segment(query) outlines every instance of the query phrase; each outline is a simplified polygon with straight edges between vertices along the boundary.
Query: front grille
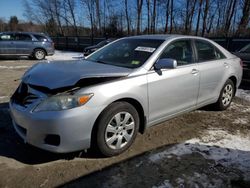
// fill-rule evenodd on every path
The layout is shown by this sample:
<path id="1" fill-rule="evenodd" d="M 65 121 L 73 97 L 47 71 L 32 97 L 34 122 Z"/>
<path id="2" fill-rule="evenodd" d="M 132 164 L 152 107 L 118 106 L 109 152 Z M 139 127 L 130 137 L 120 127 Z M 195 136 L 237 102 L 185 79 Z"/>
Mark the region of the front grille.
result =
<path id="1" fill-rule="evenodd" d="M 23 83 L 21 83 L 18 88 L 15 92 L 11 99 L 12 99 L 13 102 L 21 106 L 26 107 L 31 104 L 39 98 L 38 96 L 34 94 L 29 91 L 29 86 L 27 84 Z"/>

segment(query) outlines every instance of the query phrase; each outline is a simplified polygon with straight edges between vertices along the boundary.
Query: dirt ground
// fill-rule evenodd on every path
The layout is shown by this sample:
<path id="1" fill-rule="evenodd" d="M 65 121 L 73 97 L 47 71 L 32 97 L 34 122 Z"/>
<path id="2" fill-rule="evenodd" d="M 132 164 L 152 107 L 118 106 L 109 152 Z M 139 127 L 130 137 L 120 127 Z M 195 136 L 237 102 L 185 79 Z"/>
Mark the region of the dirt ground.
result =
<path id="1" fill-rule="evenodd" d="M 54 187 L 59 186 L 72 187 L 168 187 L 180 185 L 180 182 L 185 180 L 184 187 L 196 187 L 188 183 L 188 180 L 191 175 L 195 183 L 196 179 L 203 179 L 207 184 L 201 185 L 197 183 L 198 187 L 210 187 L 207 185 L 222 185 L 219 187 L 250 187 L 250 183 L 242 179 L 241 169 L 226 167 L 211 160 L 206 159 L 199 153 L 188 154 L 181 157 L 177 156 L 161 160 L 160 163 L 150 161 L 148 158 L 153 155 L 190 139 L 202 137 L 207 130 L 216 129 L 224 130 L 233 134 L 240 134 L 249 136 L 250 124 L 250 103 L 236 97 L 228 110 L 221 112 L 211 111 L 203 109 L 186 114 L 148 129 L 143 135 L 139 134 L 135 142 L 130 149 L 121 155 L 109 158 L 101 158 L 91 153 L 79 152 L 61 155 L 49 153 L 25 144 L 22 141 L 16 134 L 12 127 L 7 104 L 9 98 L 16 88 L 19 82 L 21 74 L 37 61 L 23 60 L 0 60 L 0 187 Z M 182 176 L 182 180 L 177 178 Z"/>

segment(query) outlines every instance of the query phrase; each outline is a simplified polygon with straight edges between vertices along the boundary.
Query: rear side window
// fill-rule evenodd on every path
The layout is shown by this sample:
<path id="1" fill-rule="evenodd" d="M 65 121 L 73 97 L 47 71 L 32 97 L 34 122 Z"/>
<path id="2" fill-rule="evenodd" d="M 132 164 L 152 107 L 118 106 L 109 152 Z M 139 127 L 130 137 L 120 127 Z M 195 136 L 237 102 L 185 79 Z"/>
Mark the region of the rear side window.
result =
<path id="1" fill-rule="evenodd" d="M 219 51 L 215 46 L 210 43 L 206 41 L 198 40 L 196 40 L 195 43 L 198 55 L 198 61 L 200 62 L 205 61 L 209 61 L 221 59 L 225 58 L 225 57 L 222 52 Z"/>
<path id="2" fill-rule="evenodd" d="M 32 41 L 32 37 L 30 35 L 26 34 L 16 34 L 16 40 L 21 41 Z"/>
<path id="3" fill-rule="evenodd" d="M 0 36 L 0 40 L 3 41 L 7 41 L 14 40 L 14 35 L 12 34 L 1 34 Z"/>
<path id="4" fill-rule="evenodd" d="M 191 41 L 189 40 L 178 40 L 180 41 L 173 42 L 167 46 L 165 50 L 163 52 L 160 57 L 160 59 L 167 58 L 169 58 L 177 60 L 177 64 L 178 66 L 185 65 L 189 64 L 194 62 L 193 53 L 191 45 Z"/>
<path id="5" fill-rule="evenodd" d="M 34 35 L 34 36 L 37 40 L 41 42 L 48 41 L 48 40 L 45 36 L 41 35 Z"/>

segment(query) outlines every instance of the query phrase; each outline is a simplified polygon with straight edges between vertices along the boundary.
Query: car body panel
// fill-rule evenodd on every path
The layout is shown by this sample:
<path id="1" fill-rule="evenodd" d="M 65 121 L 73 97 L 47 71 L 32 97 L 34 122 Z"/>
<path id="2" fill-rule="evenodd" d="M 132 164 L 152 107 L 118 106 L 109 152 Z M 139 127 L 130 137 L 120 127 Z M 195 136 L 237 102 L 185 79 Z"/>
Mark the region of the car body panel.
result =
<path id="1" fill-rule="evenodd" d="M 16 50 L 15 46 L 14 41 L 0 41 L 0 55 L 3 54 L 11 55 L 15 55 L 16 54 Z"/>
<path id="2" fill-rule="evenodd" d="M 240 65 L 240 59 L 231 54 L 215 43 L 207 39 L 198 37 L 173 35 L 146 35 L 146 36 L 129 37 L 133 39 L 144 38 L 161 39 L 165 40 L 154 52 L 142 66 L 132 69 L 98 63 L 85 60 L 54 62 L 44 62 L 32 67 L 23 77 L 21 82 L 27 85 L 26 95 L 37 96 L 25 107 L 18 105 L 12 97 L 10 103 L 10 108 L 14 126 L 20 136 L 29 143 L 43 149 L 55 152 L 68 152 L 90 148 L 91 143 L 91 136 L 96 121 L 103 110 L 116 101 L 136 101 L 142 108 L 145 121 L 145 127 L 151 126 L 186 112 L 202 107 L 202 106 L 216 102 L 219 97 L 221 90 L 227 79 L 233 76 L 236 80 L 236 87 L 240 85 L 242 74 L 242 68 Z M 173 69 L 154 70 L 154 64 L 158 59 L 165 47 L 170 43 L 180 39 L 199 40 L 207 41 L 214 45 L 224 54 L 226 58 L 221 60 L 202 62 L 195 62 L 191 64 L 177 67 Z M 40 86 L 48 88 L 48 90 L 61 89 L 69 86 L 76 87 L 76 83 L 83 79 L 83 85 L 79 86 L 74 95 L 78 95 L 93 94 L 92 98 L 83 106 L 71 109 L 59 111 L 33 112 L 35 107 L 50 96 L 46 91 L 37 89 L 33 86 Z M 60 135 L 61 142 L 59 146 L 52 146 L 44 143 L 44 137 L 49 134 L 53 134 Z M 84 78 L 91 80 L 97 77 L 106 81 L 90 84 L 84 84 Z M 106 77 L 116 77 L 119 79 L 105 80 Z M 63 92 L 68 92 L 65 88 Z M 19 92 L 19 87 L 16 92 Z"/>
<path id="3" fill-rule="evenodd" d="M 244 82 L 250 82 L 250 52 L 245 52 L 240 50 L 240 51 L 233 53 L 237 56 L 242 60 L 243 66 L 243 78 L 242 78 Z M 243 48 L 245 48 L 244 46 Z"/>
<path id="4" fill-rule="evenodd" d="M 216 99 L 217 101 L 217 98 L 215 98 L 216 94 L 221 88 L 222 86 L 220 85 L 225 83 L 225 81 L 224 74 L 220 74 L 226 70 L 226 72 L 228 68 L 224 65 L 225 61 L 224 59 L 221 60 L 211 61 L 198 63 L 198 67 L 200 78 L 200 86 L 199 90 L 198 103 L 204 103 L 213 101 Z"/>
<path id="5" fill-rule="evenodd" d="M 162 70 L 160 74 L 152 70 L 148 75 L 148 91 L 149 99 L 148 97 L 149 103 L 149 122 L 153 122 L 175 113 L 181 110 L 185 110 L 190 108 L 196 106 L 197 99 L 199 90 L 199 74 L 192 74 L 192 71 L 197 65 L 194 64 L 190 66 L 179 67 L 175 69 L 167 70 Z M 160 91 L 162 92 L 155 92 Z"/>

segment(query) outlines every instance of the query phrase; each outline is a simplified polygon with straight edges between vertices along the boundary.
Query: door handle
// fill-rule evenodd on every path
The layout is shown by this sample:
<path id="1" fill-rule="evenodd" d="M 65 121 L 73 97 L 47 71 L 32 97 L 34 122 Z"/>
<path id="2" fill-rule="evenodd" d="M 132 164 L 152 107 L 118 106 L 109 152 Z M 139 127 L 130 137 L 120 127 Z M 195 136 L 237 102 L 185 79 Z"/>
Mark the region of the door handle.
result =
<path id="1" fill-rule="evenodd" d="M 200 72 L 196 69 L 192 69 L 192 72 L 190 72 L 194 75 L 196 75 Z"/>

